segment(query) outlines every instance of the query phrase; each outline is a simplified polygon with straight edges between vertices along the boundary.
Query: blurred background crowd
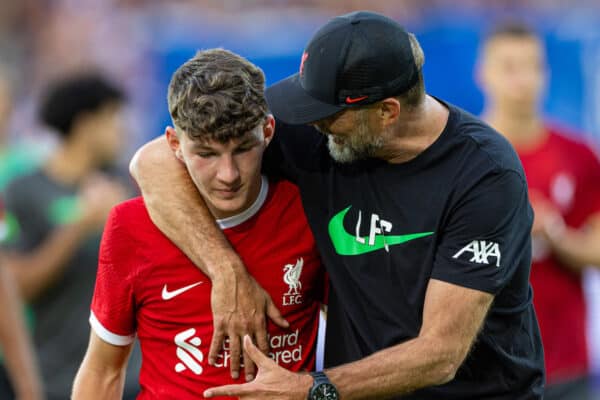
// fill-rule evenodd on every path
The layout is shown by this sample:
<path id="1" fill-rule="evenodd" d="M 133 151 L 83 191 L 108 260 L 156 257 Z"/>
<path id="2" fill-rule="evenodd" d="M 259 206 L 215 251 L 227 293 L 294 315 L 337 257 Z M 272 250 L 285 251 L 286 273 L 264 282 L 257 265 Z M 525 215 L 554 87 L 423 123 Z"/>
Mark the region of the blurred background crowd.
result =
<path id="1" fill-rule="evenodd" d="M 200 48 L 221 46 L 240 53 L 263 68 L 270 84 L 297 69 L 298 56 L 310 34 L 330 17 L 350 10 L 368 8 L 392 16 L 417 34 L 427 56 L 425 71 L 430 91 L 475 113 L 481 112 L 483 99 L 473 80 L 474 61 L 481 36 L 491 24 L 513 15 L 531 23 L 545 35 L 552 74 L 544 109 L 553 118 L 586 135 L 597 138 L 600 134 L 600 119 L 597 115 L 598 98 L 600 43 L 600 3 L 592 1 L 531 0 L 527 1 L 495 0 L 488 1 L 400 0 L 343 1 L 321 0 L 200 1 L 188 0 L 97 0 L 12 1 L 4 0 L 0 9 L 0 51 L 3 82 L 2 86 L 3 134 L 20 140 L 37 139 L 42 130 L 35 119 L 36 102 L 41 91 L 51 80 L 81 69 L 99 69 L 124 86 L 128 96 L 127 119 L 128 154 L 137 144 L 160 133 L 168 118 L 165 96 L 167 83 L 173 70 Z"/>
<path id="2" fill-rule="evenodd" d="M 72 133 L 60 132 L 60 127 L 39 116 L 50 86 L 56 80 L 93 71 L 111 83 L 107 102 L 118 102 L 120 123 L 111 126 L 120 136 L 114 157 L 115 170 L 124 170 L 135 149 L 148 140 L 163 133 L 165 125 L 170 123 L 166 100 L 166 88 L 172 72 L 200 48 L 223 47 L 243 55 L 264 69 L 268 85 L 296 71 L 304 45 L 313 32 L 332 16 L 359 9 L 378 11 L 398 20 L 417 36 L 426 54 L 424 73 L 428 92 L 476 114 L 483 113 L 484 98 L 476 79 L 476 63 L 479 46 L 486 32 L 498 22 L 516 18 L 529 24 L 542 35 L 547 56 L 548 78 L 542 108 L 545 118 L 597 149 L 600 144 L 600 2 L 593 0 L 351 0 L 0 0 L 0 192 L 17 176 L 30 173 L 44 163 L 52 162 L 53 169 L 63 182 L 73 178 L 55 158 L 62 139 Z M 95 175 L 90 182 L 67 189 L 44 201 L 60 200 L 57 207 L 78 207 L 62 200 L 67 195 L 82 201 L 97 215 L 86 215 L 86 234 L 102 227 L 94 223 L 118 199 L 126 197 L 128 179 L 116 181 Z M 50 329 L 51 323 L 44 320 L 60 318 L 61 303 L 67 309 L 70 299 L 61 300 L 49 311 L 39 307 L 39 302 L 49 302 L 57 283 L 69 285 L 61 276 L 73 273 L 59 265 L 71 256 L 65 249 L 64 258 L 57 261 L 54 269 L 44 266 L 48 284 L 22 296 L 31 305 L 26 313 L 30 325 Z M 586 288 L 588 320 L 587 326 L 591 369 L 600 377 L 600 282 L 597 273 L 586 272 L 582 279 Z M 15 234 L 11 216 L 6 215 L 0 225 L 0 237 L 8 243 Z M 38 179 L 33 181 L 25 198 L 50 190 Z M 84 273 L 94 280 L 96 263 L 88 262 Z M 74 301 L 89 307 L 91 290 Z M 74 156 L 73 163 L 80 162 L 75 151 L 62 149 L 64 158 Z M 60 357 L 60 352 L 47 350 L 36 357 Z M 43 375 L 52 363 L 40 360 Z M 87 243 L 73 240 L 72 248 L 85 247 Z M 92 199 L 105 192 L 103 205 Z M 88 142 L 90 148 L 98 150 L 99 142 Z M 52 222 L 59 226 L 65 222 L 59 218 Z M 556 330 L 569 330 L 569 326 L 557 326 Z M 50 224 L 44 228 L 50 233 L 54 226 Z M 98 169 L 105 166 L 96 159 Z M 87 315 L 81 322 L 87 327 Z"/>

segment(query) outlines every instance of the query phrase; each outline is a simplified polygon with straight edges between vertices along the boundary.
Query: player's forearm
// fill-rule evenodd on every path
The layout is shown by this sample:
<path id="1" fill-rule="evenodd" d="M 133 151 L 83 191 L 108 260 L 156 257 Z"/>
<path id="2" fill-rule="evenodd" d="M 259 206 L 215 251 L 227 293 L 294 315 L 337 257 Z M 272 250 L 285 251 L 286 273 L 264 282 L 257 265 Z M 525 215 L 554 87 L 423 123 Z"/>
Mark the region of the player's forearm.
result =
<path id="1" fill-rule="evenodd" d="M 88 228 L 84 222 L 76 222 L 55 229 L 46 240 L 31 252 L 12 254 L 6 258 L 7 265 L 13 274 L 20 290 L 21 296 L 27 301 L 34 300 L 64 274 L 64 269 L 88 234 Z"/>
<path id="2" fill-rule="evenodd" d="M 0 346 L 4 354 L 5 362 L 15 392 L 18 399 L 27 400 L 41 400 L 43 396 L 41 380 L 28 334 L 22 313 L 22 304 L 18 299 L 18 295 L 10 274 L 4 267 L 0 265 Z"/>
<path id="3" fill-rule="evenodd" d="M 372 399 L 386 398 L 410 393 L 421 388 L 442 384 L 451 380 L 462 362 L 466 354 L 465 350 L 453 345 L 446 345 L 438 340 L 430 340 L 426 338 L 417 338 L 396 346 L 383 350 L 361 360 L 325 371 L 330 379 L 337 387 L 341 398 L 345 400 Z"/>
<path id="4" fill-rule="evenodd" d="M 73 388 L 72 400 L 118 400 L 122 399 L 123 391 L 125 380 L 125 371 L 103 370 L 94 370 L 87 367 L 84 362 L 76 377 Z"/>
<path id="5" fill-rule="evenodd" d="M 79 400 L 116 400 L 122 398 L 127 364 L 133 345 L 121 346 L 116 346 L 106 342 L 98 336 L 92 328 L 90 336 L 90 340 L 86 354 L 75 378 L 73 386 L 72 399 Z"/>
<path id="6" fill-rule="evenodd" d="M 165 138 L 162 137 L 148 143 L 137 152 L 130 165 L 130 172 L 140 187 L 150 216 L 155 225 L 185 253 L 198 267 L 212 279 L 230 272 L 245 272 L 239 258 L 215 223 L 214 219 L 196 188 L 185 167 L 174 155 L 169 148 Z"/>

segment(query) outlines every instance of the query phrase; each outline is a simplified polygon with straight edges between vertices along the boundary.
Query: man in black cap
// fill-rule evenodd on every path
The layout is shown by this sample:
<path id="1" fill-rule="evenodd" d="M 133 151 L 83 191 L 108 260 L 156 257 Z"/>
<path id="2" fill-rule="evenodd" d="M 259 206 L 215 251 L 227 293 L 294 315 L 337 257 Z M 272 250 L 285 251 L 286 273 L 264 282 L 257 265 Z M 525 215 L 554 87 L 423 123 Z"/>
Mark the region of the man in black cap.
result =
<path id="1" fill-rule="evenodd" d="M 267 89 L 268 104 L 278 120 L 277 134 L 263 161 L 266 172 L 282 175 L 299 185 L 305 211 L 331 281 L 324 373 L 296 374 L 279 368 L 253 345 L 249 335 L 244 337 L 245 354 L 258 365 L 258 374 L 253 382 L 207 390 L 205 397 L 229 395 L 245 399 L 363 399 L 391 398 L 418 399 L 541 399 L 544 382 L 543 353 L 528 280 L 531 257 L 530 233 L 532 218 L 525 177 L 514 150 L 498 133 L 470 114 L 425 93 L 421 69 L 425 58 L 417 41 L 398 24 L 380 14 L 357 12 L 334 18 L 314 35 L 302 56 L 299 72 Z M 143 149 L 132 169 L 141 185 L 155 223 L 204 268 L 222 259 L 231 260 L 216 229 L 196 206 L 197 199 L 181 166 L 176 166 L 165 143 L 155 142 Z M 236 285 L 250 287 L 247 276 L 227 261 L 221 273 L 235 276 Z M 234 298 L 231 310 L 248 304 Z M 202 255 L 195 246 L 195 240 L 203 240 Z M 238 332 L 253 333 L 250 322 Z M 232 285 L 233 297 L 240 294 Z M 167 181 L 178 186 L 163 187 Z"/>

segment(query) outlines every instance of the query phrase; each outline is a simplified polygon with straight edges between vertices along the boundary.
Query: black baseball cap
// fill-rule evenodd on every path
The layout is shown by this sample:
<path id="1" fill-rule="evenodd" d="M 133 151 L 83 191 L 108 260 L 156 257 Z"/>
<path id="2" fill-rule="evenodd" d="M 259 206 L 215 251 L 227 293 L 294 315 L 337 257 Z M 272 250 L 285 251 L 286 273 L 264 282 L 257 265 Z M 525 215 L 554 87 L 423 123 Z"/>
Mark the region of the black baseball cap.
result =
<path id="1" fill-rule="evenodd" d="M 302 56 L 299 72 L 272 85 L 266 91 L 266 97 L 270 109 L 277 118 L 289 124 L 306 124 L 325 118 L 347 108 L 374 103 L 385 98 L 398 95 L 410 88 L 417 82 L 419 74 L 412 52 L 409 36 L 405 29 L 395 21 L 380 14 L 366 11 L 358 11 L 333 18 L 316 32 L 307 45 Z"/>

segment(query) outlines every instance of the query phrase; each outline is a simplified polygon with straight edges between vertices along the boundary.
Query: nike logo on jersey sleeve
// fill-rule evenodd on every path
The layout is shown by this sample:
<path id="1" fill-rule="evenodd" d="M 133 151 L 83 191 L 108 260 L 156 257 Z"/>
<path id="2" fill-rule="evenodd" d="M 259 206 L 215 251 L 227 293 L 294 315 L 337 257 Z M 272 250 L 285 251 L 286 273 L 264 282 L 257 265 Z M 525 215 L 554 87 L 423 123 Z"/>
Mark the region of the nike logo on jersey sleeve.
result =
<path id="1" fill-rule="evenodd" d="M 200 281 L 193 284 L 180 288 L 176 290 L 170 291 L 167 289 L 167 285 L 165 284 L 162 291 L 162 299 L 165 300 L 169 300 L 195 287 L 203 283 L 203 281 Z"/>

